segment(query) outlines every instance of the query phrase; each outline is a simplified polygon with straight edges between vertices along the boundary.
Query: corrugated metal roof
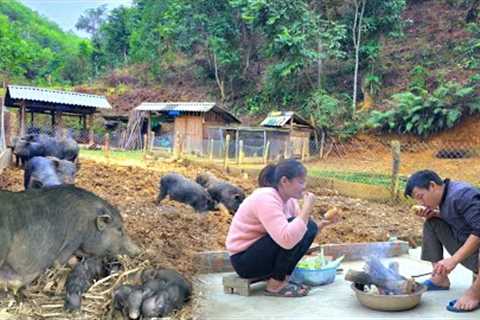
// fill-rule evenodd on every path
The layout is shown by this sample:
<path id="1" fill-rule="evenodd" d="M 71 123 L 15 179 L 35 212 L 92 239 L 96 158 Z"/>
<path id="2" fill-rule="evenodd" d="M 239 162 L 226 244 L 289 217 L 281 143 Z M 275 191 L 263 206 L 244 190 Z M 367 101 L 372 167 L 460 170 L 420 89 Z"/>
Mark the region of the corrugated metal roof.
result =
<path id="1" fill-rule="evenodd" d="M 82 93 L 57 90 L 42 88 L 26 86 L 9 85 L 7 88 L 7 93 L 11 99 L 16 99 L 33 101 L 37 101 L 69 105 L 107 109 L 111 109 L 112 108 L 105 96 L 94 95 Z"/>
<path id="2" fill-rule="evenodd" d="M 207 112 L 211 110 L 215 105 L 215 103 L 207 102 L 165 102 L 167 103 L 159 102 L 144 102 L 134 109 L 136 110 L 141 111 L 172 111 L 195 112 Z"/>
<path id="3" fill-rule="evenodd" d="M 272 112 L 261 122 L 260 126 L 280 127 L 284 126 L 291 118 L 294 114 L 294 112 Z"/>
<path id="4" fill-rule="evenodd" d="M 282 127 L 285 125 L 293 118 L 294 124 L 301 125 L 310 126 L 308 127 L 314 128 L 311 123 L 301 117 L 293 111 L 275 111 L 268 114 L 266 118 L 261 122 L 260 126 L 273 127 Z"/>

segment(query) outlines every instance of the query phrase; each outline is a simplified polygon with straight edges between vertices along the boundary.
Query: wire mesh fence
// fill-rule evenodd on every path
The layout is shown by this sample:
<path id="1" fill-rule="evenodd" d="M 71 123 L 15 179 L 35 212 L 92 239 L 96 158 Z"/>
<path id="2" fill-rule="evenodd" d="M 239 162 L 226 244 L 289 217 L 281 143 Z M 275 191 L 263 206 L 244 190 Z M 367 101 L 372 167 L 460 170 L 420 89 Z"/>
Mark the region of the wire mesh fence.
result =
<path id="1" fill-rule="evenodd" d="M 340 142 L 334 139 L 327 139 L 323 145 L 313 139 L 292 139 L 285 135 L 266 135 L 260 132 L 239 132 L 239 134 L 227 134 L 223 133 L 209 134 L 209 139 L 200 139 L 195 136 L 177 136 L 170 132 L 157 132 L 149 136 L 143 134 L 141 146 L 142 151 L 160 152 L 167 156 L 193 156 L 204 160 L 234 165 L 253 164 L 262 165 L 267 162 L 275 161 L 286 158 L 295 158 L 305 160 L 309 169 L 309 174 L 313 176 L 382 187 L 386 190 L 390 190 L 392 185 L 393 161 L 391 139 L 371 136 L 359 137 L 348 142 Z M 428 169 L 436 171 L 440 176 L 468 182 L 480 187 L 479 163 L 480 157 L 480 139 L 473 135 L 469 137 L 432 138 L 428 140 L 401 137 L 400 145 L 398 179 L 398 190 L 402 190 L 409 176 L 417 170 Z M 98 149 L 108 143 L 109 148 L 122 150 L 122 140 L 125 134 L 125 129 L 111 130 L 97 130 L 93 132 L 77 126 L 62 129 L 63 134 L 75 139 L 78 143 L 88 145 L 93 143 Z M 26 123 L 25 134 L 43 134 L 56 135 L 62 130 L 54 125 Z M 5 133 L 6 145 L 12 145 L 11 138 L 18 129 L 7 114 L 5 118 Z"/>

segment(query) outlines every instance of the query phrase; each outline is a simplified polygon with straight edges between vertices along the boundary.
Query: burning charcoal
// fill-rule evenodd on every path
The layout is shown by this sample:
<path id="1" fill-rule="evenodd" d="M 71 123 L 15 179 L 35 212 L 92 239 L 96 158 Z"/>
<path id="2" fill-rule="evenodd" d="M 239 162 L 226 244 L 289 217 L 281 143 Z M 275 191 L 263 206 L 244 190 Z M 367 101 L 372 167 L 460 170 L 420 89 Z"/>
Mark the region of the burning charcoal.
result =
<path id="1" fill-rule="evenodd" d="M 366 260 L 365 271 L 363 272 L 359 271 L 349 270 L 345 276 L 345 280 L 355 282 L 358 289 L 357 284 L 362 285 L 376 285 L 381 295 L 382 294 L 387 294 L 391 293 L 396 294 L 409 294 L 414 292 L 416 286 L 414 281 L 411 279 L 407 279 L 394 270 L 398 267 L 391 265 L 392 268 L 388 268 L 383 265 L 377 257 L 371 257 Z"/>

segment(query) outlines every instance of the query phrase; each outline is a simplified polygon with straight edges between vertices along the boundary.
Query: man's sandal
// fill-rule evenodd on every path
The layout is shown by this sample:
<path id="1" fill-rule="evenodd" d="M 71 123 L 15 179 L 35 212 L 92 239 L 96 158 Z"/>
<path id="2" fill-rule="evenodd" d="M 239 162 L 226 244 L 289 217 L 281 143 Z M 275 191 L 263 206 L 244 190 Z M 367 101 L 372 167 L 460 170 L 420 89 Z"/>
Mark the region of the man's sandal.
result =
<path id="1" fill-rule="evenodd" d="M 284 287 L 277 292 L 268 291 L 266 288 L 264 291 L 264 295 L 268 296 L 285 297 L 303 297 L 307 295 L 308 294 L 308 290 L 306 290 L 300 286 L 296 284 L 291 283 L 287 283 Z"/>

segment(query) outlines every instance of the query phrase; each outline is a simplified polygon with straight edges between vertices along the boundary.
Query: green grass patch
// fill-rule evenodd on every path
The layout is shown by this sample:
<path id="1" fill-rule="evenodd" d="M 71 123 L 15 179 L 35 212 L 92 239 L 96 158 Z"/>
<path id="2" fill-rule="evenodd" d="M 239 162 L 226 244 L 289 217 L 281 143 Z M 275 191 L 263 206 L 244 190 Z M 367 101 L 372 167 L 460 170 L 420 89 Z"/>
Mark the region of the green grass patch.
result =
<path id="1" fill-rule="evenodd" d="M 110 159 L 121 160 L 139 160 L 143 161 L 144 154 L 143 151 L 136 150 L 132 151 L 124 151 L 110 150 L 109 155 Z M 105 158 L 105 154 L 103 150 L 93 150 L 83 149 L 83 147 L 80 151 L 80 157 L 84 156 L 88 158 Z"/>
<path id="2" fill-rule="evenodd" d="M 353 172 L 331 171 L 325 171 L 314 169 L 309 169 L 309 175 L 316 177 L 329 178 L 346 181 L 371 185 L 377 185 L 385 187 L 390 187 L 391 183 L 391 176 L 383 174 L 368 173 L 362 172 Z M 403 190 L 405 188 L 407 177 L 403 176 L 400 176 L 400 190 Z"/>

